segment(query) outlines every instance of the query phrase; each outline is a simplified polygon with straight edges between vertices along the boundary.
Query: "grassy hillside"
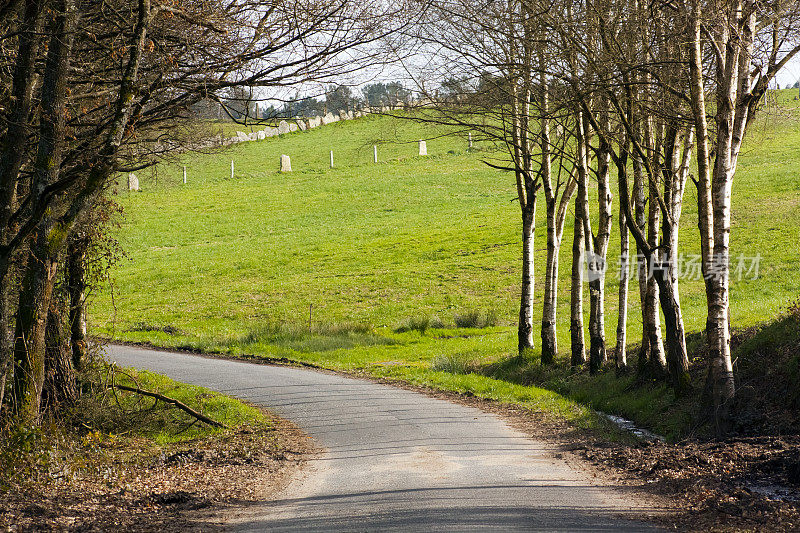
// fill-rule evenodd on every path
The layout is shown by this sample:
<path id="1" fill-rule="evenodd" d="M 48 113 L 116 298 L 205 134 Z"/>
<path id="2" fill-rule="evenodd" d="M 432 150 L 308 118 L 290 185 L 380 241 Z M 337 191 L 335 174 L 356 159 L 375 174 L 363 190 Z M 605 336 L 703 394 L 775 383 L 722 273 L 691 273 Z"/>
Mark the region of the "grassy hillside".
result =
<path id="1" fill-rule="evenodd" d="M 113 273 L 113 286 L 96 295 L 91 310 L 94 333 L 123 340 L 230 353 L 295 359 L 344 370 L 359 370 L 503 398 L 521 400 L 535 407 L 562 400 L 552 393 L 483 376 L 453 373 L 508 359 L 514 350 L 521 247 L 519 214 L 512 175 L 488 168 L 482 160 L 502 156 L 484 142 L 467 151 L 466 134 L 386 117 L 373 116 L 241 145 L 216 154 L 188 155 L 174 165 L 160 165 L 151 176 L 140 175 L 143 192 L 119 195 L 126 214 L 118 237 L 129 256 Z M 759 279 L 733 280 L 731 293 L 733 324 L 747 328 L 775 316 L 797 292 L 798 228 L 800 224 L 800 130 L 792 92 L 782 92 L 748 138 L 734 186 L 733 255 L 760 256 Z M 701 279 L 682 279 L 680 287 L 688 331 L 698 331 L 705 322 L 705 298 Z M 558 338 L 563 355 L 568 348 L 568 284 L 572 220 L 568 218 L 562 255 Z M 610 251 L 606 327 L 609 346 L 615 341 L 618 231 L 615 225 Z M 682 222 L 682 250 L 687 254 L 698 253 L 696 193 L 689 184 Z M 538 291 L 541 295 L 545 249 L 544 205 L 540 206 L 537 223 Z M 672 406 L 667 400 L 649 409 L 653 426 L 681 425 L 661 415 Z M 636 343 L 641 323 L 633 294 L 629 338 Z M 279 155 L 290 154 L 294 173 L 279 174 Z M 427 139 L 429 157 L 417 157 L 417 140 Z M 181 164 L 188 167 L 189 185 L 181 185 Z M 378 145 L 380 163 L 372 164 L 372 145 Z M 558 410 L 584 412 L 567 401 Z M 599 403 L 600 407 L 621 411 L 621 405 Z M 329 150 L 334 150 L 335 169 L 329 169 Z M 229 179 L 231 159 L 236 165 L 235 179 Z M 665 392 L 656 387 L 650 396 L 661 398 Z"/>

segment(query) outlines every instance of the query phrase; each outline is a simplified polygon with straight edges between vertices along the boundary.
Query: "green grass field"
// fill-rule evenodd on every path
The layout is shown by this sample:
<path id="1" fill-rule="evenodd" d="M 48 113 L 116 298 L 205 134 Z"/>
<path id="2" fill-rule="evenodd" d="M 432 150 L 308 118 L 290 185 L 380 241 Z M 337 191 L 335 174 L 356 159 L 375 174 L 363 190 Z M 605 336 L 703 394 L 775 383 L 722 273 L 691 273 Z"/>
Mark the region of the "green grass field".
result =
<path id="1" fill-rule="evenodd" d="M 118 195 L 126 213 L 117 237 L 129 256 L 112 271 L 112 283 L 94 296 L 91 309 L 93 333 L 108 338 L 224 353 L 289 358 L 331 368 L 397 378 L 529 405 L 580 420 L 591 419 L 583 407 L 557 394 L 531 386 L 462 371 L 513 362 L 521 256 L 520 218 L 512 174 L 490 169 L 482 160 L 503 156 L 487 143 L 476 143 L 474 151 L 467 150 L 466 134 L 404 120 L 373 116 L 233 147 L 220 153 L 186 155 L 182 160 L 139 175 L 143 192 Z M 774 318 L 797 294 L 800 208 L 800 126 L 793 92 L 781 91 L 750 133 L 733 188 L 733 256 L 760 257 L 759 278 L 732 281 L 731 297 L 733 326 L 748 327 Z M 675 401 L 657 385 L 628 403 L 610 393 L 626 390 L 626 384 L 596 386 L 597 394 L 579 394 L 576 388 L 559 386 L 560 381 L 586 379 L 565 370 L 556 376 L 534 377 L 582 402 L 637 419 L 665 433 L 676 434 L 685 424 L 684 415 L 666 416 Z M 568 291 L 572 220 L 568 217 L 561 254 L 558 338 L 562 356 L 568 357 Z M 706 319 L 702 280 L 681 279 L 680 292 L 688 331 L 700 331 Z M 606 330 L 609 347 L 615 342 L 619 236 L 615 221 L 609 257 Z M 695 255 L 698 249 L 696 191 L 688 184 L 681 226 L 682 252 Z M 536 218 L 537 293 L 540 306 L 545 254 L 544 202 Z M 636 295 L 632 293 L 629 326 L 630 342 L 637 343 L 641 326 Z M 294 173 L 278 173 L 280 154 L 290 154 Z M 417 157 L 417 140 L 427 139 L 429 157 Z M 378 145 L 380 163 L 372 164 L 372 145 Z M 188 167 L 188 185 L 183 186 L 181 164 Z M 329 169 L 329 151 L 334 150 L 335 168 Z M 484 317 L 470 328 L 470 314 Z M 230 180 L 230 160 L 235 161 L 236 175 Z"/>

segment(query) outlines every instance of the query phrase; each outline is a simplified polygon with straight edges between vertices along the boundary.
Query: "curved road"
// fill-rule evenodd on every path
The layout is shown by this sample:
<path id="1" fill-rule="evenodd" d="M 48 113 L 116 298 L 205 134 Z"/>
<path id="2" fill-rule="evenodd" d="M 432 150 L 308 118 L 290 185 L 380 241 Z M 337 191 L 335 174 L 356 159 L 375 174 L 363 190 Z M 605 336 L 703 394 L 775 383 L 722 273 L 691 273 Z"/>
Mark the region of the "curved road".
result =
<path id="1" fill-rule="evenodd" d="M 586 476 L 553 457 L 551 446 L 530 439 L 491 414 L 405 390 L 311 370 L 216 359 L 123 346 L 107 347 L 109 358 L 121 365 L 153 370 L 180 381 L 199 385 L 259 404 L 296 423 L 327 449 L 304 476 L 274 501 L 243 512 L 231 525 L 236 531 L 419 531 L 487 530 L 506 531 L 636 531 L 656 529 L 645 522 L 620 518 L 621 512 L 646 514 L 650 510 L 626 500 L 620 489 L 592 484 Z"/>

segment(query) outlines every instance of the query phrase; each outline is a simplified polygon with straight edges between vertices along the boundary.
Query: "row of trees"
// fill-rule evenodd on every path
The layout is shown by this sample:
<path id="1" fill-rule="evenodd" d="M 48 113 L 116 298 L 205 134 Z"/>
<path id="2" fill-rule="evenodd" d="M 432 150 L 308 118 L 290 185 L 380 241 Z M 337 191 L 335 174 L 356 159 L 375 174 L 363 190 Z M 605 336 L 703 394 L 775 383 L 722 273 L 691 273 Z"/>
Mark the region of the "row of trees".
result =
<path id="1" fill-rule="evenodd" d="M 293 98 L 277 109 L 273 103 L 268 106 L 261 105 L 262 100 L 252 88 L 240 87 L 233 89 L 221 105 L 214 105 L 215 111 L 208 114 L 207 105 L 196 105 L 196 112 L 203 116 L 229 116 L 235 120 L 267 120 L 277 118 L 287 118 L 320 116 L 329 113 L 337 114 L 368 107 L 377 108 L 388 106 L 409 105 L 412 101 L 412 92 L 404 87 L 401 82 L 378 82 L 362 86 L 360 98 L 350 86 L 338 84 L 329 85 L 320 99 L 312 96 Z"/>
<path id="2" fill-rule="evenodd" d="M 115 255 L 102 236 L 102 224 L 114 210 L 103 197 L 118 174 L 149 166 L 183 147 L 182 139 L 195 140 L 203 131 L 189 119 L 192 107 L 206 100 L 223 105 L 226 97 L 239 88 L 282 88 L 310 80 L 328 83 L 359 68 L 383 61 L 379 49 L 371 44 L 405 24 L 401 4 L 378 8 L 344 0 L 320 3 L 306 0 L 210 0 L 205 2 L 144 0 L 107 0 L 103 2 L 80 2 L 76 0 L 0 0 L 0 275 L 0 403 L 18 424 L 38 424 L 46 402 L 53 406 L 75 395 L 75 373 L 86 357 L 84 301 L 93 266 Z M 364 51 L 350 54 L 364 44 Z"/>
<path id="3" fill-rule="evenodd" d="M 684 0 L 658 3 L 624 0 L 539 1 L 439 0 L 431 3 L 424 19 L 409 36 L 425 59 L 426 69 L 418 71 L 418 85 L 437 110 L 426 119 L 478 131 L 506 148 L 506 161 L 492 165 L 514 172 L 522 218 L 523 272 L 518 338 L 520 354 L 533 347 L 534 225 L 538 199 L 544 197 L 547 225 L 547 248 L 541 340 L 542 363 L 551 363 L 557 354 L 556 331 L 559 255 L 569 205 L 574 203 L 570 329 L 572 363 L 597 371 L 608 361 L 604 315 L 606 255 L 613 228 L 612 183 L 616 183 L 622 271 L 614 364 L 621 370 L 627 367 L 626 342 L 631 236 L 638 256 L 645 258 L 636 271 L 643 323 L 638 369 L 644 376 L 667 379 L 679 394 L 689 386 L 688 359 L 678 283 L 679 222 L 686 185 L 691 181 L 697 192 L 702 263 L 707 301 L 706 341 L 708 357 L 708 383 L 713 394 L 719 432 L 725 432 L 735 391 L 730 342 L 729 279 L 731 214 L 731 189 L 743 140 L 769 85 L 780 69 L 798 52 L 798 2 L 767 3 L 756 0 Z M 588 265 L 589 304 L 587 356 L 584 335 L 583 285 L 584 263 Z M 597 183 L 597 211 L 589 208 L 589 181 Z M 427 81 L 446 79 L 442 92 L 434 84 Z"/>

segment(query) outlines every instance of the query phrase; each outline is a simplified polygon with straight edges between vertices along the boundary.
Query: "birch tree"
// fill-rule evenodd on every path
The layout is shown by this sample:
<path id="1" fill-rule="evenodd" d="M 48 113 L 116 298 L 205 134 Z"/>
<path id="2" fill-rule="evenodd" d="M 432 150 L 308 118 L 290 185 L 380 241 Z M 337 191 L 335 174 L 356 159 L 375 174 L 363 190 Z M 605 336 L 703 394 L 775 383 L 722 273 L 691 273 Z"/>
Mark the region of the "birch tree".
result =
<path id="1" fill-rule="evenodd" d="M 550 67 L 553 58 L 547 44 L 551 36 L 541 15 L 551 9 L 551 4 L 516 0 L 500 3 L 469 0 L 432 2 L 426 19 L 413 36 L 426 60 L 427 67 L 416 71 L 415 82 L 427 105 L 416 120 L 429 121 L 478 133 L 482 139 L 494 142 L 505 153 L 500 161 L 485 161 L 492 167 L 512 172 L 522 219 L 522 273 L 518 327 L 518 351 L 523 353 L 533 347 L 534 273 L 534 238 L 536 205 L 539 195 L 544 195 L 547 221 L 547 251 L 541 331 L 543 363 L 551 363 L 557 353 L 556 318 L 558 286 L 558 258 L 567 208 L 577 186 L 570 153 L 568 129 L 558 122 L 564 118 L 563 91 L 554 87 Z M 439 87 L 428 80 L 446 80 L 447 90 L 438 94 Z M 560 134 L 553 135 L 554 123 Z"/>
<path id="2" fill-rule="evenodd" d="M 739 155 L 748 127 L 756 116 L 761 100 L 777 74 L 800 50 L 798 43 L 799 6 L 796 2 L 770 3 L 742 0 L 704 2 L 700 0 L 694 0 L 684 5 L 690 14 L 686 43 L 691 75 L 691 105 L 697 140 L 698 204 L 702 259 L 708 309 L 706 332 L 710 381 L 714 400 L 718 434 L 729 431 L 732 403 L 736 391 L 730 347 L 730 277 L 731 193 Z"/>

